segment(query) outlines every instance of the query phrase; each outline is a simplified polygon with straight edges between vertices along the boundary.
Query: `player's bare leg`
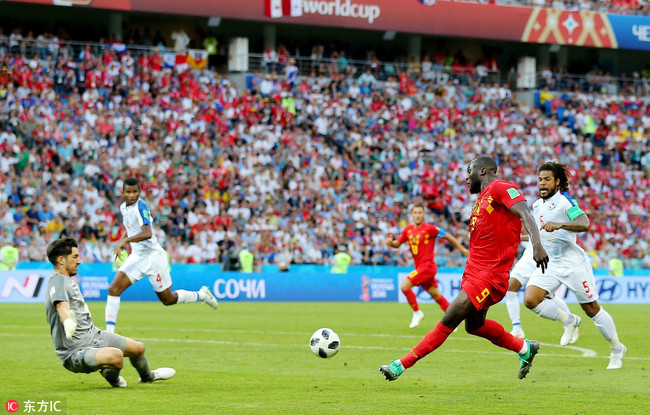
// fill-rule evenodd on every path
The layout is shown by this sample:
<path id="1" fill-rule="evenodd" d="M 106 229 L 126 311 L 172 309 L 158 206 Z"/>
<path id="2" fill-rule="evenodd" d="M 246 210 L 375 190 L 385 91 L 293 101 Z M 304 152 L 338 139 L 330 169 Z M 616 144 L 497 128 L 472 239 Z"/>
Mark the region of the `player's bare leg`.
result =
<path id="1" fill-rule="evenodd" d="M 105 312 L 106 331 L 111 332 L 115 332 L 115 327 L 120 306 L 120 296 L 128 287 L 132 285 L 132 282 L 124 272 L 118 271 L 115 276 L 109 287 Z"/>

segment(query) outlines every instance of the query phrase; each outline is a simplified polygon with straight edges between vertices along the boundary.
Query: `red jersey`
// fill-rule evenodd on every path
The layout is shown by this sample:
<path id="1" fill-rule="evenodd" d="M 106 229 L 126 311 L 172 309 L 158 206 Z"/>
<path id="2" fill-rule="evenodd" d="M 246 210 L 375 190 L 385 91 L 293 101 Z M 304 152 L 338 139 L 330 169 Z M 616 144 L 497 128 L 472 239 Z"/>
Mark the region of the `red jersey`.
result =
<path id="1" fill-rule="evenodd" d="M 481 192 L 473 207 L 470 219 L 470 244 L 469 249 L 470 253 L 466 266 L 481 270 L 488 270 L 496 272 L 509 272 L 512 268 L 520 241 L 522 222 L 515 214 L 510 211 L 510 207 L 517 203 L 526 199 L 512 182 L 501 180 L 495 180 L 485 187 Z"/>
<path id="2" fill-rule="evenodd" d="M 414 259 L 416 269 L 425 268 L 429 268 L 435 265 L 434 251 L 435 245 L 435 238 L 438 236 L 444 236 L 446 232 L 433 224 L 422 223 L 418 228 L 412 224 L 403 229 L 398 239 L 400 244 L 408 241 L 409 247 Z"/>

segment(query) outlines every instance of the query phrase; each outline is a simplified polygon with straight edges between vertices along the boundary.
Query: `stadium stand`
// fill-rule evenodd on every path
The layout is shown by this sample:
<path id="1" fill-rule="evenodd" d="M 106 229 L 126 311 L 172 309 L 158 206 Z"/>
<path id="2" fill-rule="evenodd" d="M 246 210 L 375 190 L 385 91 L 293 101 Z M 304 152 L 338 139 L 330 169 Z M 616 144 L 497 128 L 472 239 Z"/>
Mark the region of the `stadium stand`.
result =
<path id="1" fill-rule="evenodd" d="M 290 255 L 294 263 L 323 263 L 333 256 L 336 245 L 346 244 L 355 264 L 409 264 L 408 255 L 390 253 L 383 244 L 386 233 L 396 233 L 406 224 L 408 204 L 419 199 L 427 204 L 439 225 L 467 242 L 466 221 L 472 204 L 464 183 L 466 162 L 483 152 L 497 157 L 505 176 L 516 181 L 531 201 L 536 193 L 536 164 L 555 158 L 569 165 L 574 175 L 572 192 L 592 218 L 592 231 L 581 236 L 581 244 L 593 255 L 598 266 L 605 266 L 613 256 L 623 256 L 626 267 L 650 267 L 649 227 L 650 189 L 650 104 L 638 96 L 638 84 L 596 73 L 572 82 L 554 72 L 540 76 L 550 95 L 531 107 L 519 102 L 507 84 L 492 81 L 475 68 L 453 67 L 445 81 L 426 74 L 446 71 L 431 64 L 368 63 L 354 71 L 338 56 L 319 69 L 304 61 L 291 81 L 284 69 L 300 57 L 287 58 L 284 65 L 249 76 L 248 85 L 235 85 L 227 76 L 208 69 L 167 68 L 161 51 L 135 48 L 116 42 L 104 45 L 63 42 L 49 33 L 27 35 L 33 42 L 0 38 L 0 187 L 5 197 L 0 200 L 1 245 L 18 240 L 22 258 L 41 260 L 46 245 L 62 232 L 81 239 L 81 251 L 87 260 L 110 262 L 112 243 L 120 238 L 119 208 L 122 179 L 134 175 L 141 180 L 146 197 L 154 207 L 160 238 L 175 263 L 223 262 L 229 244 L 253 246 L 261 263 L 274 263 L 278 254 Z M 455 266 L 463 264 L 458 252 L 444 249 L 439 265 Z"/>

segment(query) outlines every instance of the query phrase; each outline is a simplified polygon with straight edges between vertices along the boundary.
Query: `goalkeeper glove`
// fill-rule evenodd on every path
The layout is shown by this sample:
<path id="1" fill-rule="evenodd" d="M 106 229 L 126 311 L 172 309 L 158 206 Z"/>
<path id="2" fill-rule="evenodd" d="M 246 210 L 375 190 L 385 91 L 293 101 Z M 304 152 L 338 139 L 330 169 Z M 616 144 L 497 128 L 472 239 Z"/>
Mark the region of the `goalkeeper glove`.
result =
<path id="1" fill-rule="evenodd" d="M 77 326 L 76 317 L 73 311 L 71 310 L 70 309 L 69 316 L 63 323 L 66 339 L 71 340 L 75 333 Z"/>

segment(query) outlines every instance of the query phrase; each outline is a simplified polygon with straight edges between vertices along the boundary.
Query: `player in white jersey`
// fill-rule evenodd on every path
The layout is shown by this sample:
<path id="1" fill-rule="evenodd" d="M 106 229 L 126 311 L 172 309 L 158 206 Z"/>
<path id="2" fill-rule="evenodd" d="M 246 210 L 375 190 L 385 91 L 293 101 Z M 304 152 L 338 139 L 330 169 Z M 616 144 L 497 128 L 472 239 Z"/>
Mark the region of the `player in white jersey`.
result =
<path id="1" fill-rule="evenodd" d="M 520 289 L 527 284 L 530 278 L 537 267 L 532 254 L 532 247 L 529 243 L 524 252 L 511 271 L 510 275 L 508 291 L 506 294 L 506 304 L 508 312 L 512 322 L 512 329 L 510 333 L 514 336 L 525 339 L 525 333 L 521 324 L 519 294 Z M 553 292 L 546 297 L 557 304 L 559 308 L 568 314 L 571 313 L 565 301 Z M 579 339 L 579 329 L 577 326 L 570 341 L 570 345 L 574 343 Z M 522 242 L 528 241 L 528 235 L 522 236 Z"/>
<path id="2" fill-rule="evenodd" d="M 109 288 L 105 313 L 106 331 L 114 332 L 120 304 L 120 295 L 131 285 L 146 276 L 149 280 L 161 302 L 165 305 L 203 301 L 215 309 L 219 306 L 215 297 L 206 286 L 201 287 L 199 291 L 171 290 L 172 282 L 169 270 L 169 262 L 166 252 L 158 242 L 153 230 L 153 224 L 150 211 L 145 202 L 140 199 L 140 186 L 135 178 L 126 178 L 123 185 L 124 202 L 120 207 L 126 234 L 115 244 L 114 255 L 119 255 L 125 245 L 130 243 L 132 252 L 118 270 Z"/>
<path id="3" fill-rule="evenodd" d="M 619 340 L 615 324 L 610 314 L 597 303 L 598 293 L 596 288 L 590 259 L 583 249 L 576 243 L 578 233 L 587 231 L 591 223 L 576 201 L 569 194 L 568 169 L 566 165 L 554 162 L 547 162 L 538 167 L 538 187 L 540 198 L 533 203 L 533 214 L 540 229 L 541 241 L 550 258 L 545 275 L 536 269 L 532 273 L 525 291 L 524 304 L 541 317 L 562 322 L 564 326 L 564 332 L 559 343 L 564 346 L 569 344 L 575 332 L 581 323 L 581 318 L 564 310 L 547 297 L 563 284 L 574 293 L 583 310 L 592 320 L 605 339 L 610 343 L 611 352 L 608 369 L 618 369 L 622 367 L 622 362 L 627 349 Z"/>

